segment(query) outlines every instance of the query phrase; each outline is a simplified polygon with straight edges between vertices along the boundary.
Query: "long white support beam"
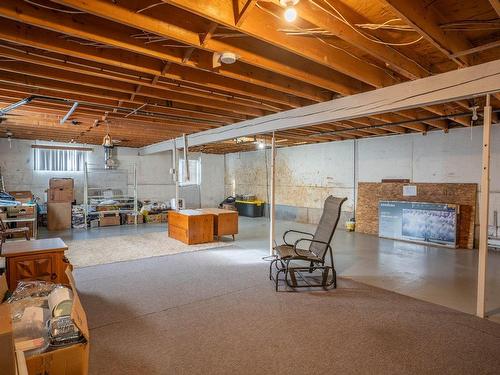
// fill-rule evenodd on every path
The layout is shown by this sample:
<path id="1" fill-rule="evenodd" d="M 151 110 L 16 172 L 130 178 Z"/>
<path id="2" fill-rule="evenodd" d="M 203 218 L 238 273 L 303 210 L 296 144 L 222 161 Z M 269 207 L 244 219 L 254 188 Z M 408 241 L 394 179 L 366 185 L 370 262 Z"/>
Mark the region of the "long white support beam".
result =
<path id="1" fill-rule="evenodd" d="M 483 143 L 482 146 L 482 170 L 480 200 L 480 214 L 479 221 L 480 225 L 479 242 L 478 267 L 477 305 L 476 315 L 482 318 L 485 318 L 486 300 L 486 278 L 487 270 L 488 248 L 489 206 L 490 166 L 490 150 L 491 136 L 492 114 L 492 108 L 490 104 L 490 97 L 488 94 L 486 105 L 484 109 Z"/>
<path id="2" fill-rule="evenodd" d="M 188 135 L 189 146 L 196 146 L 240 137 L 314 125 L 329 122 L 339 121 L 437 104 L 479 96 L 500 91 L 500 59 L 494 61 L 445 73 L 350 96 L 257 118 Z M 165 141 L 141 148 L 139 154 L 144 155 L 173 149 L 173 141 Z"/>

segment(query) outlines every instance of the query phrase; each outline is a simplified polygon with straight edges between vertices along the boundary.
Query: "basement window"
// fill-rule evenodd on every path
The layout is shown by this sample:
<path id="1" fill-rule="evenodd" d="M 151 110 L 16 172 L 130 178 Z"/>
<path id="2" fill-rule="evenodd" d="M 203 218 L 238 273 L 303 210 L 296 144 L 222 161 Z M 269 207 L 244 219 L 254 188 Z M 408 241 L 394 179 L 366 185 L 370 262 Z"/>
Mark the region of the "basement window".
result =
<path id="1" fill-rule="evenodd" d="M 179 185 L 182 186 L 196 185 L 200 185 L 201 179 L 201 163 L 199 159 L 195 160 L 189 160 L 189 165 L 190 179 L 186 181 L 185 159 L 179 159 Z"/>
<path id="2" fill-rule="evenodd" d="M 87 159 L 87 151 L 74 149 L 40 148 L 34 148 L 34 171 L 52 171 L 75 172 L 79 172 L 84 170 L 84 164 Z"/>

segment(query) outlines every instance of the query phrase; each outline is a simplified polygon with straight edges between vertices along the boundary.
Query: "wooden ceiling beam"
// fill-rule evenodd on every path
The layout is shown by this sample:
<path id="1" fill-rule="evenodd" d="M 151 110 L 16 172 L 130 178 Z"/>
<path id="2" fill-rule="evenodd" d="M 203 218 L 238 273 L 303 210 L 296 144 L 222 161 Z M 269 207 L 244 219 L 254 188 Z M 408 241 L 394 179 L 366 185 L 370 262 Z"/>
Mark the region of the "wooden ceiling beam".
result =
<path id="1" fill-rule="evenodd" d="M 245 41 L 239 40 L 238 44 L 231 44 L 226 41 L 212 38 L 201 45 L 198 32 L 164 21 L 165 17 L 171 13 L 166 13 L 160 8 L 155 10 L 156 18 L 143 13 L 137 13 L 127 8 L 121 3 L 117 4 L 101 0 L 95 0 L 91 2 L 83 0 L 53 0 L 60 4 L 84 11 L 100 17 L 177 41 L 192 47 L 200 48 L 210 53 L 220 53 L 226 51 L 233 52 L 240 57 L 235 65 L 243 63 L 281 75 L 345 95 L 352 94 L 356 92 L 368 90 L 368 87 L 337 71 L 325 66 L 305 61 L 293 53 L 286 53 L 278 48 L 274 51 L 269 52 L 270 46 L 263 45 L 258 47 L 262 50 L 257 52 L 252 48 L 245 48 Z M 145 50 L 135 45 L 131 45 L 124 40 L 103 38 L 104 32 L 98 33 L 94 30 L 91 34 L 87 34 L 85 39 L 106 39 L 108 44 L 120 44 L 122 49 L 135 48 L 139 53 L 152 54 L 152 50 Z M 58 15 L 57 20 L 58 24 L 68 24 L 64 18 Z M 197 1 L 195 5 L 200 7 L 204 4 Z M 331 59 L 330 63 L 335 64 L 337 60 Z M 82 30 L 82 23 L 77 26 Z M 71 34 L 71 29 L 64 32 Z M 109 35 L 110 31 L 106 31 L 105 35 Z M 318 54 L 311 49 L 311 53 Z M 169 59 L 165 55 L 161 58 Z M 358 60 L 358 64 L 365 64 Z M 230 70 L 232 66 L 224 68 Z M 302 43 L 303 49 L 307 47 Z M 153 53 L 159 53 L 156 49 Z M 176 62 L 182 63 L 182 59 Z"/>
<path id="2" fill-rule="evenodd" d="M 237 0 L 233 0 L 234 23 L 237 27 L 242 25 L 245 21 L 250 13 L 250 12 L 255 6 L 257 2 L 257 0 L 245 0 L 244 5 L 240 7 L 240 2 Z"/>
<path id="3" fill-rule="evenodd" d="M 127 35 L 128 32 L 109 23 L 99 22 L 87 15 L 70 15 L 35 7 L 27 3 L 10 0 L 3 0 L 0 4 L 0 16 L 49 30 L 134 52 L 146 56 L 187 66 L 198 68 L 195 62 L 189 61 L 183 64 L 181 55 L 178 50 L 164 48 L 150 44 L 146 44 Z M 293 61 L 278 61 L 242 50 L 231 48 L 238 54 L 246 55 L 238 64 L 224 66 L 218 69 L 218 74 L 229 76 L 248 82 L 248 76 L 255 80 L 259 75 L 259 70 L 265 70 L 273 72 L 275 76 L 281 76 L 281 80 L 286 79 L 289 85 L 294 81 L 295 85 L 304 84 L 311 84 L 324 89 L 341 88 L 340 83 L 332 82 L 330 73 L 319 76 L 317 72 L 309 67 L 301 68 L 293 66 Z M 113 4 L 102 1 L 92 1 L 92 3 L 84 2 L 71 5 L 79 6 L 92 14 L 100 14 L 107 19 L 121 18 L 124 24 L 137 25 L 140 30 L 148 31 L 152 27 L 156 34 L 193 46 L 199 46 L 199 35 L 193 31 L 165 23 L 158 23 L 158 21 Z M 217 47 L 211 47 L 215 51 L 225 51 L 230 47 L 225 43 L 217 43 Z M 353 82 L 346 82 L 350 87 Z M 113 14 L 106 13 L 111 10 Z M 209 43 L 214 43 L 213 38 Z"/>
<path id="4" fill-rule="evenodd" d="M 30 53 L 23 53 L 22 50 L 17 50 L 0 44 L 0 56 L 8 57 L 13 59 L 62 70 L 72 72 L 103 78 L 105 80 L 114 80 L 122 82 L 126 82 L 138 86 L 146 86 L 146 92 L 156 93 L 155 95 L 159 97 L 167 97 L 171 92 L 179 93 L 227 102 L 231 105 L 236 104 L 263 109 L 263 110 L 276 111 L 286 109 L 290 109 L 290 106 L 277 105 L 272 103 L 263 102 L 259 102 L 242 97 L 236 97 L 221 95 L 210 91 L 170 84 L 165 83 L 154 79 L 149 83 L 149 79 L 145 79 L 139 76 L 135 77 L 117 72 L 113 72 L 109 70 L 97 69 L 92 66 L 85 66 L 81 64 L 73 64 L 38 55 Z M 168 63 L 164 66 L 168 69 Z M 153 88 L 149 91 L 147 87 Z M 162 94 L 160 90 L 165 90 Z M 158 75 L 153 78 L 159 78 Z"/>
<path id="5" fill-rule="evenodd" d="M 163 76 L 169 79 L 199 84 L 218 90 L 222 90 L 244 95 L 249 95 L 266 100 L 298 107 L 311 103 L 300 103 L 305 99 L 317 102 L 329 100 L 332 96 L 321 89 L 309 84 L 261 70 L 248 71 L 246 67 L 220 67 L 217 73 L 200 70 L 191 62 L 188 67 L 173 63 Z M 35 25 L 30 26 L 14 22 L 6 18 L 0 22 L 0 39 L 26 46 L 30 46 L 68 56 L 70 62 L 73 57 L 152 75 L 160 75 L 166 61 L 172 63 L 171 59 L 150 55 L 146 56 L 135 51 L 124 50 L 117 48 L 104 48 L 99 50 L 94 47 L 75 43 L 61 38 L 59 32 L 63 32 L 66 28 L 59 28 L 55 25 L 57 32 L 37 27 L 37 24 L 46 25 L 37 18 L 29 18 Z M 9 9 L 8 15 L 16 21 L 22 21 L 22 17 L 16 17 L 17 13 Z M 0 18 L 6 12 L 2 8 L 3 2 L 0 2 Z M 292 96 L 298 96 L 300 100 Z"/>
<path id="6" fill-rule="evenodd" d="M 209 108 L 221 109 L 250 116 L 259 116 L 273 112 L 279 112 L 276 109 L 272 110 L 267 106 L 236 99 L 232 99 L 213 95 L 210 99 L 204 97 L 198 97 L 168 89 L 149 86 L 143 86 L 140 84 L 129 83 L 126 81 L 118 81 L 111 78 L 100 77 L 98 78 L 93 75 L 71 72 L 62 69 L 43 66 L 18 61 L 10 62 L 11 61 L 4 62 L 0 61 L 0 70 L 2 70 L 57 80 L 59 81 L 112 90 L 130 94 L 129 102 L 133 102 L 135 97 L 139 95 L 154 98 L 159 98 L 176 102 L 198 105 Z"/>
<path id="7" fill-rule="evenodd" d="M 130 116 L 125 118 L 125 114 L 108 113 L 106 119 L 116 124 L 123 124 L 130 127 L 139 126 L 147 126 L 143 130 L 153 131 L 165 129 L 166 126 L 176 126 L 170 130 L 180 136 L 182 131 L 190 132 L 210 129 L 211 127 L 203 124 L 193 123 L 187 120 L 182 123 L 171 122 L 169 119 L 154 119 L 138 115 Z M 34 101 L 28 105 L 22 107 L 22 110 L 18 109 L 15 113 L 33 113 L 33 119 L 42 114 L 46 116 L 56 116 L 59 121 L 67 112 L 68 107 L 59 103 L 39 102 Z M 89 121 L 93 122 L 99 112 L 94 109 L 83 106 L 79 106 L 71 118 L 81 122 Z M 7 105 L 13 103 L 5 98 L 0 96 L 0 103 Z M 100 121 L 106 121 L 102 116 Z"/>
<path id="8" fill-rule="evenodd" d="M 116 100 L 105 98 L 98 98 L 78 93 L 66 93 L 47 89 L 37 88 L 31 88 L 23 86 L 1 83 L 0 81 L 0 95 L 7 97 L 21 99 L 33 95 L 39 95 L 81 102 L 80 105 L 85 105 L 85 103 L 95 108 L 118 109 Z M 169 116 L 184 119 L 192 119 L 205 120 L 209 123 L 215 123 L 226 124 L 233 123 L 236 119 L 213 113 L 202 112 L 201 109 L 194 107 L 188 108 L 170 107 L 155 105 L 147 105 L 142 109 L 151 115 L 147 116 L 141 115 L 144 117 L 163 119 Z M 137 103 L 126 103 L 118 101 L 118 104 L 121 110 L 132 110 L 137 107 Z M 134 115 L 139 117 L 139 114 Z"/>
<path id="9" fill-rule="evenodd" d="M 500 19 L 500 1 L 498 0 L 489 0 L 490 3 L 493 8 L 497 14 Z"/>
<path id="10" fill-rule="evenodd" d="M 165 2 L 223 25 L 245 34 L 306 59 L 335 70 L 347 76 L 358 80 L 374 87 L 384 87 L 398 82 L 399 81 L 382 69 L 338 48 L 331 47 L 327 42 L 313 38 L 305 39 L 287 35 L 277 30 L 285 25 L 281 18 L 277 19 L 258 7 L 254 7 L 246 13 L 252 13 L 251 17 L 246 18 L 245 22 L 237 26 L 238 22 L 234 15 L 234 6 L 228 6 L 228 2 L 221 1 L 201 2 L 197 0 L 162 0 Z M 354 93 L 332 87 L 321 86 L 346 95 Z M 79 0 L 61 0 L 65 2 L 82 2 Z M 332 81 L 338 78 L 332 77 Z"/>
<path id="11" fill-rule="evenodd" d="M 385 64 L 390 69 L 408 79 L 424 78 L 431 73 L 425 68 L 393 47 L 379 43 L 374 42 L 366 38 L 338 19 L 330 16 L 323 9 L 329 10 L 324 3 L 314 2 L 300 2 L 295 6 L 298 11 L 299 17 L 329 32 L 364 52 L 376 58 Z M 352 24 L 358 24 L 369 23 L 369 20 L 358 13 L 342 2 L 338 1 L 335 6 L 347 19 Z M 272 3 L 279 4 L 279 0 L 273 0 Z M 377 39 L 373 35 L 372 39 Z"/>
<path id="12" fill-rule="evenodd" d="M 456 33 L 447 33 L 438 26 L 442 23 L 438 13 L 433 10 L 432 5 L 426 7 L 425 2 L 421 1 L 393 0 L 383 0 L 389 4 L 394 12 L 408 24 L 412 26 L 417 31 L 429 42 L 447 57 L 452 60 L 460 67 L 468 66 L 474 64 L 474 56 L 461 56 L 453 57 L 454 53 L 461 51 L 470 49 L 472 46 L 465 38 L 462 34 Z"/>
<path id="13" fill-rule="evenodd" d="M 111 98 L 125 102 L 144 104 L 158 104 L 168 106 L 170 101 L 201 106 L 203 108 L 224 110 L 253 117 L 257 117 L 272 112 L 229 104 L 230 103 L 219 103 L 197 97 L 196 100 L 179 100 L 173 98 L 179 98 L 178 94 L 156 96 L 148 92 L 144 89 L 140 93 L 133 89 L 129 90 L 118 85 L 105 84 L 99 83 L 104 79 L 90 78 L 75 79 L 76 73 L 59 73 L 56 76 L 46 71 L 51 68 L 34 69 L 30 70 L 19 63 L 8 66 L 0 62 L 0 81 L 17 84 L 32 85 L 65 92 L 77 92 L 102 98 Z M 160 97 L 167 97 L 164 99 L 157 99 Z"/>

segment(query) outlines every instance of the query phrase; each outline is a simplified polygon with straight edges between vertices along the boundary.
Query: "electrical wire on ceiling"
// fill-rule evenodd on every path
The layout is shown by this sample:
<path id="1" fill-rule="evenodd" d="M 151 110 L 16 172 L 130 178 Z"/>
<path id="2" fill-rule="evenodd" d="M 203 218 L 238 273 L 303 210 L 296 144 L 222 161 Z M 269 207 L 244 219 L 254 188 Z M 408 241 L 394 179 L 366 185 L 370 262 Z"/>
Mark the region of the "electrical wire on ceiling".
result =
<path id="1" fill-rule="evenodd" d="M 167 4 L 164 2 L 157 2 L 159 3 L 155 3 L 140 9 L 135 12 L 137 13 L 141 13 L 154 7 L 164 4 Z"/>
<path id="2" fill-rule="evenodd" d="M 454 22 L 440 25 L 441 29 L 449 31 L 477 31 L 492 30 L 496 30 L 500 29 L 500 19 L 493 19 L 491 20 L 486 20 L 476 21 L 470 20 Z"/>
<path id="3" fill-rule="evenodd" d="M 364 60 L 352 53 L 343 48 L 337 46 L 333 44 L 328 42 L 316 35 L 312 34 L 310 35 L 315 38 L 322 43 L 332 48 L 339 50 L 360 61 L 368 64 L 382 71 L 388 75 L 388 76 L 393 77 L 393 75 L 388 71 L 377 65 L 370 62 Z M 257 3 L 256 6 L 263 11 L 280 20 L 281 22 L 281 17 L 275 14 L 271 11 L 263 7 Z M 302 32 L 306 32 L 307 30 L 300 27 L 296 25 L 292 25 L 299 31 Z"/>
<path id="4" fill-rule="evenodd" d="M 412 27 L 408 25 L 400 24 L 393 25 L 392 22 L 399 21 L 402 19 L 396 18 L 383 22 L 385 23 L 379 24 L 373 24 L 369 23 L 365 24 L 355 24 L 356 27 L 363 28 L 371 30 L 375 30 L 382 29 L 386 30 L 403 31 L 415 32 L 415 31 Z"/>
<path id="5" fill-rule="evenodd" d="M 397 43 L 385 42 L 378 39 L 362 32 L 348 21 L 335 7 L 325 0 L 324 3 L 328 5 L 333 11 L 333 12 L 326 9 L 313 0 L 308 1 L 326 13 L 348 26 L 356 32 L 365 38 L 375 43 L 380 44 L 391 46 L 407 46 L 415 44 L 422 40 L 424 36 L 421 36 L 414 40 L 409 42 Z M 336 14 L 332 13 L 335 12 Z"/>
<path id="6" fill-rule="evenodd" d="M 86 12 L 74 10 L 67 10 L 53 7 L 37 3 L 37 2 L 30 0 L 24 0 L 24 2 L 25 2 L 32 5 L 50 10 L 70 14 L 83 14 Z"/>

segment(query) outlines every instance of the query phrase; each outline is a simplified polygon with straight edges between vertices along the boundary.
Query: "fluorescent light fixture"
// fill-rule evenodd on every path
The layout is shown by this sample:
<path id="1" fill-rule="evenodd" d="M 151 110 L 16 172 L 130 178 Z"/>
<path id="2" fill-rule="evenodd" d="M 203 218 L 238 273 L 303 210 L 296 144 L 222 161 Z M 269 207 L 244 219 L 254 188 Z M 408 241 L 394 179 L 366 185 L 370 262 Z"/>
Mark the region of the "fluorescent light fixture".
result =
<path id="1" fill-rule="evenodd" d="M 258 148 L 260 149 L 264 149 L 265 147 L 265 143 L 261 141 L 259 141 L 258 144 Z"/>
<path id="2" fill-rule="evenodd" d="M 75 111 L 79 104 L 78 102 L 74 102 L 74 103 L 70 109 L 64 117 L 60 120 L 60 123 L 62 126 L 73 113 Z"/>

